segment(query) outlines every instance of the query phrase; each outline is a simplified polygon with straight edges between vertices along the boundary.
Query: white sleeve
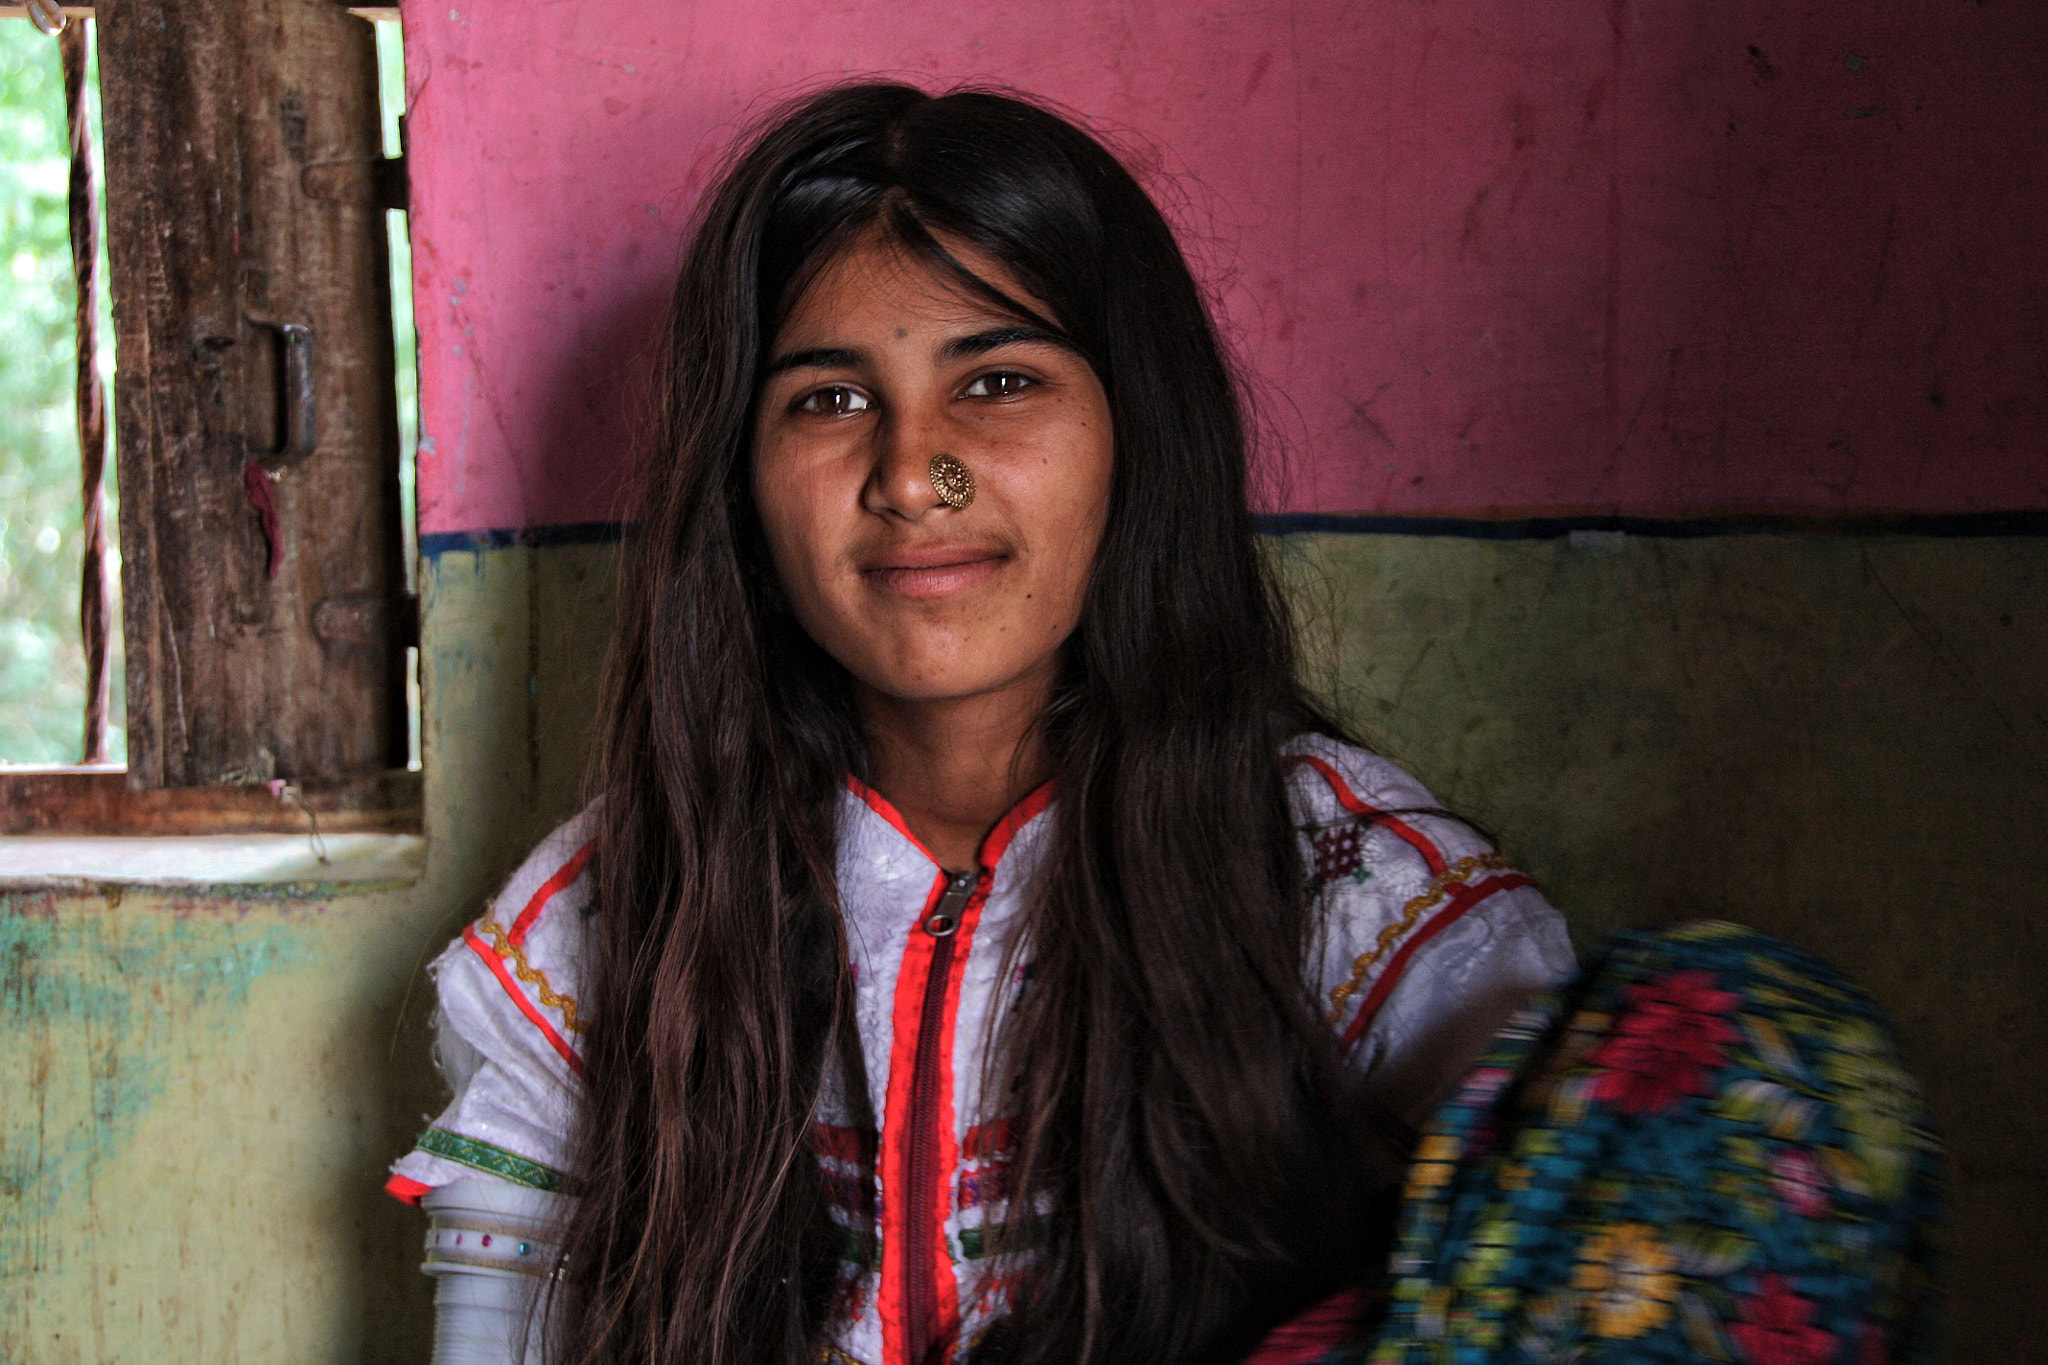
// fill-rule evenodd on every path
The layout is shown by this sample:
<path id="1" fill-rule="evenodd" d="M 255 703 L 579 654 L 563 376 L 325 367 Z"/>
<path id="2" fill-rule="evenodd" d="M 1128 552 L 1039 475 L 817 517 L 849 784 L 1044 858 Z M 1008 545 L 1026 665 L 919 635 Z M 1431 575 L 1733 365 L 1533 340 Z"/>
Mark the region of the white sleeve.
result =
<path id="1" fill-rule="evenodd" d="M 1344 1048 L 1366 1078 L 1370 1095 L 1403 1121 L 1419 1128 L 1500 1027 L 1529 996 L 1564 979 L 1575 966 L 1564 922 L 1530 881 L 1466 824 L 1439 812 L 1435 798 L 1409 775 L 1380 756 L 1318 736 L 1305 736 L 1289 748 L 1297 762 L 1292 790 L 1305 856 L 1319 906 L 1319 947 L 1311 962 L 1311 984 Z"/>
<path id="2" fill-rule="evenodd" d="M 1420 1128 L 1512 1014 L 1533 995 L 1565 979 L 1576 966 L 1562 919 L 1532 886 L 1499 892 L 1441 932 L 1410 960 L 1362 1037 L 1354 1054 L 1378 1100 L 1412 1127 Z"/>
<path id="3" fill-rule="evenodd" d="M 387 1189 L 408 1201 L 460 1178 L 486 1177 L 554 1194 L 567 1188 L 574 1125 L 582 1094 L 580 1036 L 585 1023 L 578 1006 L 583 935 L 582 909 L 589 903 L 583 872 L 591 854 L 592 812 L 587 811 L 543 841 L 481 918 L 462 932 L 432 965 L 438 1000 L 436 1058 L 453 1092 L 450 1103 L 420 1137 L 414 1149 L 394 1165 Z"/>

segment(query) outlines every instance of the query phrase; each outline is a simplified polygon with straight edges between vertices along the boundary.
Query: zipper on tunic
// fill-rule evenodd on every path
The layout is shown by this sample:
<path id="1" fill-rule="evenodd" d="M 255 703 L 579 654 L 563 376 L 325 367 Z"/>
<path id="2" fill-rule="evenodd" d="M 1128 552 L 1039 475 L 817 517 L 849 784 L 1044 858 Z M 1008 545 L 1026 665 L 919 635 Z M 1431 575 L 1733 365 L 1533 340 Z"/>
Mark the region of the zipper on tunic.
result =
<path id="1" fill-rule="evenodd" d="M 938 1126 L 940 1119 L 943 1017 L 957 929 L 980 882 L 976 872 L 948 873 L 946 889 L 919 928 L 933 938 L 913 1066 L 902 1188 L 906 1217 L 903 1225 L 909 1233 L 904 1252 L 907 1365 L 922 1365 L 939 1331 L 940 1315 L 933 1265 L 945 1232 L 933 1215 L 940 1191 Z"/>

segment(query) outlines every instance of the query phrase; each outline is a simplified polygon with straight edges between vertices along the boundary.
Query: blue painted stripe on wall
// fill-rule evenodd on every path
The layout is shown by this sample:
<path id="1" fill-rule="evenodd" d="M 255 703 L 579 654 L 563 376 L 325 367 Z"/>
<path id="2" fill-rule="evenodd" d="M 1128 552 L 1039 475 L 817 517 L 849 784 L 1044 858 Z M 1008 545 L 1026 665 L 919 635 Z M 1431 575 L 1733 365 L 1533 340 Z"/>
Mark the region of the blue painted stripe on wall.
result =
<path id="1" fill-rule="evenodd" d="M 1586 533 L 1681 539 L 1731 535 L 1898 535 L 1959 537 L 2048 535 L 2048 509 L 1986 513 L 1865 515 L 1836 517 L 1771 515 L 1674 519 L 1621 516 L 1560 516 L 1500 520 L 1306 513 L 1267 514 L 1255 517 L 1256 530 L 1267 535 L 1322 534 L 1445 537 L 1487 540 L 1544 540 Z M 450 552 L 467 552 L 518 545 L 543 546 L 610 543 L 622 537 L 625 523 L 590 522 L 553 526 L 433 533 L 420 537 L 420 553 L 430 561 Z"/>
<path id="2" fill-rule="evenodd" d="M 1666 519 L 1624 516 L 1568 516 L 1494 520 L 1479 519 L 1285 513 L 1255 517 L 1258 530 L 1266 534 L 1366 534 L 1451 537 L 1494 540 L 1551 540 L 1584 532 L 1678 539 L 1731 535 L 1780 534 L 1812 535 L 2019 536 L 2048 535 L 2048 509 L 1988 513 L 1855 515 L 1838 517 L 1769 515 Z"/>
<path id="3" fill-rule="evenodd" d="M 525 528 L 494 528 L 472 531 L 428 533 L 420 537 L 419 552 L 423 558 L 434 560 L 449 552 L 472 552 L 520 545 L 537 546 L 600 544 L 618 540 L 624 531 L 624 524 L 617 522 L 587 522 Z"/>

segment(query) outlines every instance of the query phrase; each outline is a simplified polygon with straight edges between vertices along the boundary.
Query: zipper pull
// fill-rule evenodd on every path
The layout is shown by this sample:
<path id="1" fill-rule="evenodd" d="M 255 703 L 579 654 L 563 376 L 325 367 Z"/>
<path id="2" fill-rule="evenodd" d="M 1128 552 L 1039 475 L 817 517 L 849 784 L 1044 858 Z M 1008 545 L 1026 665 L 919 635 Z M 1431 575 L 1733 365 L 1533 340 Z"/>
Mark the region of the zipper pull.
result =
<path id="1" fill-rule="evenodd" d="M 937 904 L 922 926 L 927 933 L 936 938 L 945 937 L 957 931 L 961 913 L 974 890 L 978 879 L 975 872 L 949 873 L 947 885 Z"/>

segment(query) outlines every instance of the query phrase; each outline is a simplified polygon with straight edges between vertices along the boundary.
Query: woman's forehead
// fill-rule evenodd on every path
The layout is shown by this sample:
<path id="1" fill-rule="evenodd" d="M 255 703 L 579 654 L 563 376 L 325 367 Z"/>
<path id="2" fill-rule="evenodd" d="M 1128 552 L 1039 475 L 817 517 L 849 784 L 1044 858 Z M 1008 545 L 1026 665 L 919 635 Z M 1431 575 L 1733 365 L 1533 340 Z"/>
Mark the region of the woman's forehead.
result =
<path id="1" fill-rule="evenodd" d="M 854 328 L 962 327 L 972 329 L 997 321 L 1016 321 L 1016 315 L 948 266 L 875 225 L 833 253 L 816 269 L 777 330 L 774 352 L 830 343 L 835 333 Z M 956 263 L 984 285 L 1044 316 L 1048 311 L 999 260 L 955 235 L 933 232 L 934 239 Z"/>

